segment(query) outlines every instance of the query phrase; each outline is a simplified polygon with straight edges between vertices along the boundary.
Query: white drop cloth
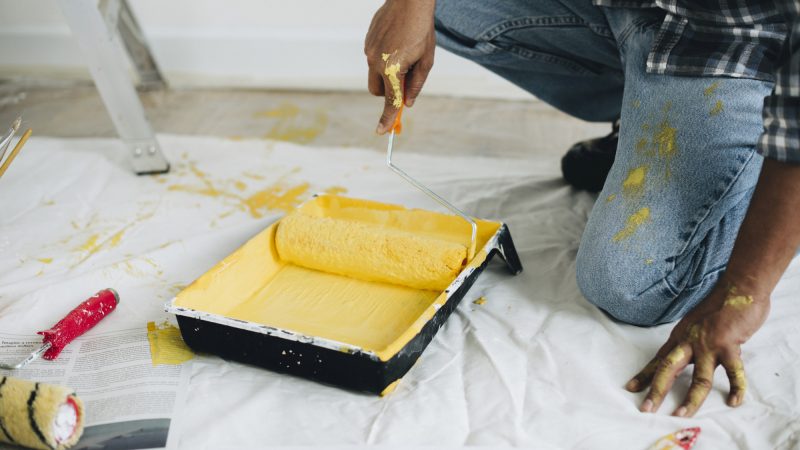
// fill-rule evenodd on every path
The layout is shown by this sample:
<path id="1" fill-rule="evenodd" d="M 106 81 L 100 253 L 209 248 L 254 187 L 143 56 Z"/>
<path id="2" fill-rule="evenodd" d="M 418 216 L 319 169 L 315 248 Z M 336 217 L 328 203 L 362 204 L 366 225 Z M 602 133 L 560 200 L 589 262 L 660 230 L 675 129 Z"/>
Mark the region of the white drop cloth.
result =
<path id="1" fill-rule="evenodd" d="M 503 445 L 575 448 L 646 448 L 658 438 L 685 426 L 703 427 L 697 448 L 800 448 L 800 263 L 796 260 L 774 294 L 771 315 L 764 328 L 743 347 L 750 388 L 744 406 L 732 410 L 723 403 L 728 384 L 721 369 L 717 371 L 714 390 L 696 419 L 668 417 L 688 387 L 689 371 L 683 374 L 657 416 L 636 412 L 641 396 L 625 392 L 621 386 L 650 358 L 666 338 L 672 326 L 644 329 L 615 323 L 584 300 L 576 287 L 574 257 L 594 197 L 568 189 L 559 179 L 556 161 L 449 158 L 404 154 L 401 139 L 396 160 L 403 167 L 473 215 L 507 221 L 526 270 L 520 276 L 510 277 L 499 262 L 489 267 L 393 394 L 385 398 L 358 394 L 208 356 L 195 358 L 180 443 L 185 448 L 251 447 L 269 445 L 348 445 L 371 444 Z M 106 330 L 129 328 L 164 319 L 163 304 L 180 289 L 282 214 L 268 210 L 258 219 L 236 199 L 279 182 L 288 187 L 310 182 L 309 194 L 335 186 L 347 187 L 348 195 L 434 209 L 432 203 L 384 167 L 381 152 L 341 148 L 306 148 L 286 143 L 164 136 L 160 139 L 176 171 L 165 177 L 137 177 L 130 171 L 120 144 L 114 140 L 82 140 L 32 139 L 0 183 L 0 330 L 27 334 L 49 326 L 79 302 L 101 288 L 114 287 L 121 295 L 120 307 L 99 328 Z M 189 168 L 191 162 L 226 194 L 188 193 L 169 186 L 182 185 L 213 193 Z M 483 306 L 471 301 L 485 295 Z"/>

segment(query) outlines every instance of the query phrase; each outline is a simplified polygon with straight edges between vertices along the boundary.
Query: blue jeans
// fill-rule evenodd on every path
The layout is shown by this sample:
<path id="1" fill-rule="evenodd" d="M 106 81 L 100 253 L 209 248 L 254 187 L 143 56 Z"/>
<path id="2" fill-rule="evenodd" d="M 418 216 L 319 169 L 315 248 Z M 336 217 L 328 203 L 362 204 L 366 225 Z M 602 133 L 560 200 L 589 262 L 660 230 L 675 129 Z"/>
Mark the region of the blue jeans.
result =
<path id="1" fill-rule="evenodd" d="M 671 76 L 645 73 L 646 59 L 664 14 L 656 10 L 593 7 L 590 0 L 514 0 L 487 3 L 480 0 L 438 0 L 436 10 L 437 44 L 487 68 L 562 111 L 586 120 L 605 121 L 622 118 L 616 160 L 590 215 L 577 255 L 577 283 L 586 299 L 620 321 L 647 327 L 680 319 L 706 296 L 724 271 L 763 163 L 754 148 L 762 129 L 763 98 L 773 89 L 771 83 L 746 79 Z"/>

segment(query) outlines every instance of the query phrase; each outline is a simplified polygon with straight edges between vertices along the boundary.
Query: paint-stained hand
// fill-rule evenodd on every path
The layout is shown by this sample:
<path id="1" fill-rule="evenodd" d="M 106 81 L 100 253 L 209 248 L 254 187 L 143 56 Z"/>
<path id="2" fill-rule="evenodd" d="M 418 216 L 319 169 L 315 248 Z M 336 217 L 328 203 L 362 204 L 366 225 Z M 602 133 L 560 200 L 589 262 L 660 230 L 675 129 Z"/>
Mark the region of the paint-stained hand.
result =
<path id="1" fill-rule="evenodd" d="M 387 0 L 374 16 L 365 40 L 365 52 L 369 68 L 368 89 L 373 95 L 385 97 L 384 109 L 376 129 L 377 134 L 383 134 L 390 130 L 401 106 L 412 106 L 420 93 L 433 64 L 436 41 L 434 27 L 434 0 Z"/>
<path id="2" fill-rule="evenodd" d="M 669 338 L 656 355 L 625 387 L 630 392 L 639 392 L 651 387 L 640 408 L 642 412 L 656 412 L 678 376 L 689 364 L 695 364 L 691 385 L 683 403 L 672 414 L 676 416 L 687 417 L 693 416 L 703 403 L 712 389 L 714 371 L 719 364 L 723 366 L 731 383 L 726 403 L 732 407 L 739 406 L 743 400 L 747 385 L 741 355 L 741 345 L 759 329 L 767 317 L 769 309 L 769 296 L 755 294 L 756 290 L 750 290 L 728 281 L 721 281 L 711 294 L 676 325 Z"/>

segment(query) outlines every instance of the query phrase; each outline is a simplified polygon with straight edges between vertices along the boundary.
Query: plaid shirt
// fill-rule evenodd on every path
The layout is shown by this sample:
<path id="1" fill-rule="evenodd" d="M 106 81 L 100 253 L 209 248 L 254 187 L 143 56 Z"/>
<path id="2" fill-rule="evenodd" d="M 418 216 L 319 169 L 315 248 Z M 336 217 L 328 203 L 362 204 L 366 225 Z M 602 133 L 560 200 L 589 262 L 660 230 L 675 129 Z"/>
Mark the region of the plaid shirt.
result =
<path id="1" fill-rule="evenodd" d="M 647 73 L 671 74 L 689 76 L 722 76 L 758 79 L 776 82 L 774 90 L 764 101 L 764 131 L 758 143 L 758 151 L 766 157 L 786 162 L 800 163 L 800 0 L 776 0 L 770 1 L 744 0 L 592 0 L 598 6 L 638 8 L 659 8 L 665 11 L 665 17 L 647 60 Z"/>

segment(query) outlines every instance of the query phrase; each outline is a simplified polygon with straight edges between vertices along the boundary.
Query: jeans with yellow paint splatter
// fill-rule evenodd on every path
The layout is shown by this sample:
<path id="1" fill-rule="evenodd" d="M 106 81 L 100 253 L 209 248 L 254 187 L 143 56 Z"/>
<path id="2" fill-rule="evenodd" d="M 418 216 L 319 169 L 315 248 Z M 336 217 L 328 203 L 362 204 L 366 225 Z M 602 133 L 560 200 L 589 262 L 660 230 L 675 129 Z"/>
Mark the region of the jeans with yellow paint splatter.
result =
<path id="1" fill-rule="evenodd" d="M 577 282 L 583 294 L 592 303 L 621 321 L 646 326 L 669 322 L 681 318 L 710 292 L 726 265 L 740 225 L 744 217 L 763 161 L 754 148 L 761 132 L 763 99 L 773 88 L 769 82 L 737 78 L 683 77 L 645 73 L 646 60 L 664 13 L 654 10 L 595 7 L 590 0 L 553 0 L 490 2 L 475 0 L 437 0 L 436 13 L 437 44 L 443 48 L 479 63 L 561 110 L 585 120 L 608 121 L 621 117 L 618 151 L 611 172 L 589 218 L 577 256 Z"/>

